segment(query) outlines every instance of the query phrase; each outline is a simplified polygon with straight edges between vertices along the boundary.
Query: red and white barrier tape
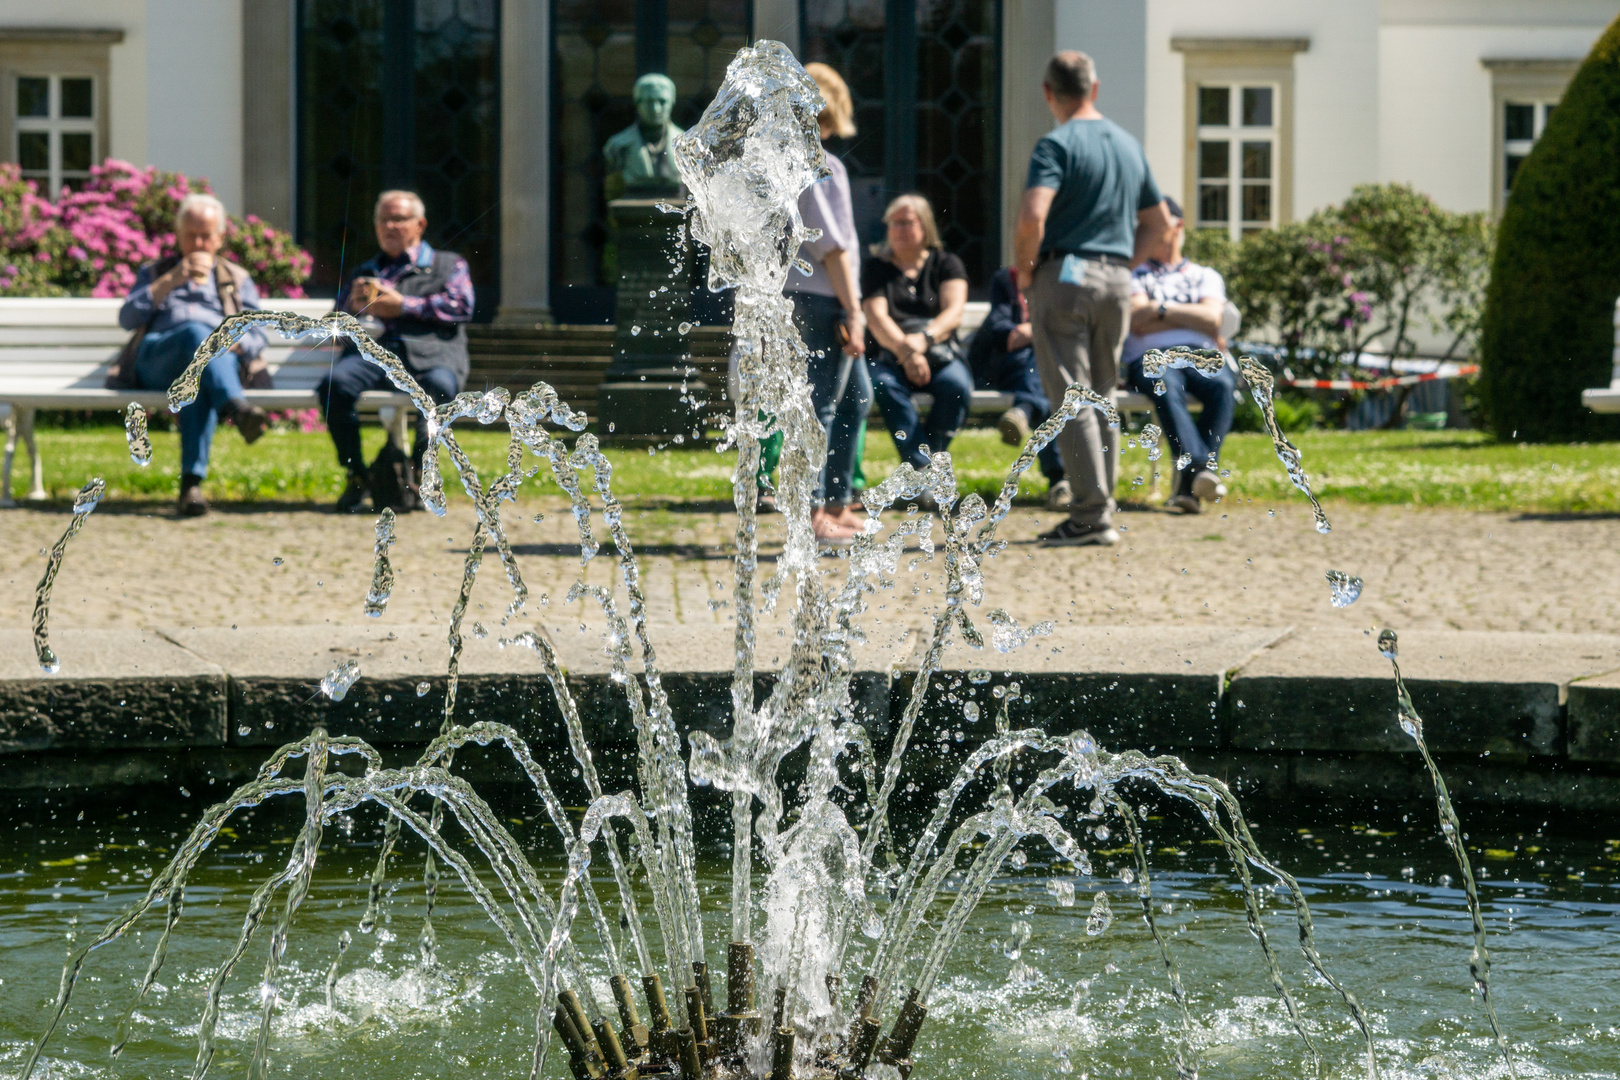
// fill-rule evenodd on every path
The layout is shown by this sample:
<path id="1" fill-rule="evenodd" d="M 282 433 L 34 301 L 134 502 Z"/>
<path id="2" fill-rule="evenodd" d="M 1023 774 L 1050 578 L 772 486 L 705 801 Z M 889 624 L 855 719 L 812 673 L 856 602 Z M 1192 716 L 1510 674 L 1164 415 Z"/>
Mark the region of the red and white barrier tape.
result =
<path id="1" fill-rule="evenodd" d="M 1453 372 L 1441 373 L 1436 372 L 1383 378 L 1371 381 L 1339 380 L 1284 379 L 1278 381 L 1280 385 L 1296 388 L 1343 391 L 1362 390 L 1378 390 L 1401 386 L 1408 386 L 1434 380 L 1478 374 L 1479 365 L 1460 365 Z"/>

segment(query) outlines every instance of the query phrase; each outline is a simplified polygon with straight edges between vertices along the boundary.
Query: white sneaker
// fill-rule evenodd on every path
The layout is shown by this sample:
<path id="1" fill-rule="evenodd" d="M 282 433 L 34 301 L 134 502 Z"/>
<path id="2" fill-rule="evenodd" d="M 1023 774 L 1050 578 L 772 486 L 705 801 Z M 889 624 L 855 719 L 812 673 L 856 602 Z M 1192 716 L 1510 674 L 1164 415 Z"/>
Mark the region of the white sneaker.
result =
<path id="1" fill-rule="evenodd" d="M 1199 500 L 1206 502 L 1212 502 L 1227 495 L 1227 489 L 1214 471 L 1202 470 L 1195 475 L 1192 481 L 1191 488 L 1193 494 Z"/>
<path id="2" fill-rule="evenodd" d="M 1046 509 L 1065 513 L 1069 508 L 1073 500 L 1072 488 L 1068 480 L 1061 479 L 1050 486 L 1046 499 Z"/>

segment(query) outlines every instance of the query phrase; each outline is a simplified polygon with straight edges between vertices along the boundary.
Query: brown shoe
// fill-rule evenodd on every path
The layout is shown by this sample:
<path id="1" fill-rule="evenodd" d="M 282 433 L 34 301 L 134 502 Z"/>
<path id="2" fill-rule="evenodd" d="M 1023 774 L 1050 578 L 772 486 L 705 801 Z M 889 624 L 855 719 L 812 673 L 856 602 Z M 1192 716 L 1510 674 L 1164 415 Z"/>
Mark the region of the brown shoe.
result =
<path id="1" fill-rule="evenodd" d="M 269 417 L 262 408 L 251 404 L 243 404 L 236 409 L 233 416 L 234 422 L 247 444 L 251 445 L 261 437 L 269 425 Z"/>
<path id="2" fill-rule="evenodd" d="M 182 517 L 199 517 L 208 513 L 208 504 L 201 491 L 199 477 L 187 475 L 182 477 L 177 507 L 178 514 Z"/>

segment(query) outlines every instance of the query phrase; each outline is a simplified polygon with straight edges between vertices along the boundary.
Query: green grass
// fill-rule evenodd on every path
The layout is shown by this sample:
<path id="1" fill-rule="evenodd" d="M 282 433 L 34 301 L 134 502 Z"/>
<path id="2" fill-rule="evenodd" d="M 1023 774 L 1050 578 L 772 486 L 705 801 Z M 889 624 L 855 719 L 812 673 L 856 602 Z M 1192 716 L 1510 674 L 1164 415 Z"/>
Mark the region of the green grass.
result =
<path id="1" fill-rule="evenodd" d="M 1478 432 L 1358 432 L 1310 431 L 1293 436 L 1320 496 L 1330 501 L 1546 512 L 1620 512 L 1620 443 L 1552 444 L 1499 443 Z M 343 478 L 326 435 L 272 432 L 252 448 L 244 446 L 234 432 L 224 428 L 216 440 L 206 492 L 211 499 L 259 502 L 331 502 L 342 489 Z M 105 478 L 110 499 L 166 502 L 174 497 L 178 473 L 178 436 L 172 432 L 154 432 L 155 456 L 144 470 L 131 463 L 119 428 L 39 431 L 47 487 L 53 499 L 65 500 L 92 475 Z M 708 449 L 668 448 L 649 455 L 645 448 L 610 448 L 617 493 L 681 501 L 730 500 L 731 456 Z M 1227 442 L 1222 465 L 1233 473 L 1226 481 L 1234 495 L 1270 503 L 1296 497 L 1266 438 L 1255 434 L 1234 434 Z M 970 430 L 952 445 L 962 489 L 993 497 L 1016 453 L 988 430 Z M 466 429 L 457 436 L 486 480 L 504 465 L 505 433 Z M 1146 497 L 1152 466 L 1141 449 L 1127 449 L 1120 473 L 1120 498 Z M 885 431 L 869 432 L 865 462 L 868 479 L 878 481 L 897 465 L 898 457 Z M 1021 482 L 1020 499 L 1037 501 L 1045 492 L 1045 481 L 1032 469 Z M 20 449 L 12 487 L 18 498 L 26 491 L 26 459 Z M 364 434 L 368 456 L 381 446 L 382 431 L 369 427 Z M 554 483 L 537 477 L 540 492 L 557 493 Z"/>

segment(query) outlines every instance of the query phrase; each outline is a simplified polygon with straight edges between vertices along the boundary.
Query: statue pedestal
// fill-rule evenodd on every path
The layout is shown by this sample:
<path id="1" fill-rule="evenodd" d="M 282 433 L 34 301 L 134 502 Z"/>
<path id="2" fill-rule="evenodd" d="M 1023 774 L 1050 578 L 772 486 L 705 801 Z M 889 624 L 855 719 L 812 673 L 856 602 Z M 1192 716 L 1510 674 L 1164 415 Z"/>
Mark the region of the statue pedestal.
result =
<path id="1" fill-rule="evenodd" d="M 689 318 L 691 252 L 682 230 L 684 217 L 658 208 L 678 201 L 678 196 L 668 199 L 620 199 L 609 202 L 620 267 L 613 360 L 605 374 L 598 396 L 599 431 L 603 438 L 702 437 L 702 411 L 693 403 L 707 401 L 710 388 L 695 374 L 690 374 L 689 350 L 678 326 Z"/>

